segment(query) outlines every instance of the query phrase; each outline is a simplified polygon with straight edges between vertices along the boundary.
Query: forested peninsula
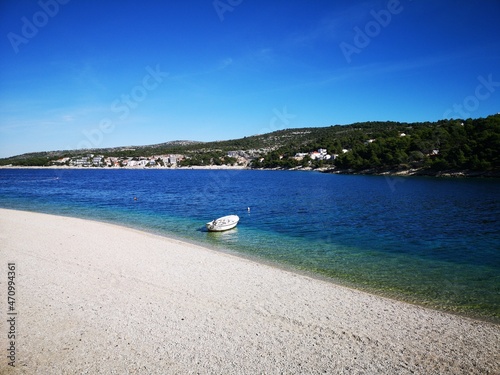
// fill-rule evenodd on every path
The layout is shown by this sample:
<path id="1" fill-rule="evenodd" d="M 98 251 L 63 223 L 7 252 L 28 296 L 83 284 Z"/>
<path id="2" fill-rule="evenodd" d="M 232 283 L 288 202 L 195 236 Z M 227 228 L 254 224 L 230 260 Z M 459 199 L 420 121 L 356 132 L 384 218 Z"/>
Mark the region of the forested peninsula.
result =
<path id="1" fill-rule="evenodd" d="M 168 168 L 223 166 L 259 169 L 290 169 L 315 170 L 334 173 L 476 176 L 500 176 L 500 113 L 484 118 L 443 120 L 435 122 L 408 123 L 392 122 L 368 122 L 322 127 L 310 127 L 287 129 L 232 140 L 209 142 L 175 141 L 146 146 L 134 146 L 41 152 L 26 154 L 0 159 L 0 166 L 28 166 L 96 167 L 105 168 L 121 167 Z"/>

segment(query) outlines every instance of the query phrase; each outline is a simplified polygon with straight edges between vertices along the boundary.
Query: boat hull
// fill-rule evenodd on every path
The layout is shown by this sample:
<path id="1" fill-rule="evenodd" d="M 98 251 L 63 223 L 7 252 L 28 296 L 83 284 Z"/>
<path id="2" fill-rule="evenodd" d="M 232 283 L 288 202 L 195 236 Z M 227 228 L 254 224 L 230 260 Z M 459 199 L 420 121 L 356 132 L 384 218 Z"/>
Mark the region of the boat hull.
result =
<path id="1" fill-rule="evenodd" d="M 214 220 L 205 224 L 208 231 L 213 232 L 219 232 L 229 230 L 234 228 L 238 224 L 239 218 L 237 215 L 229 215 Z"/>

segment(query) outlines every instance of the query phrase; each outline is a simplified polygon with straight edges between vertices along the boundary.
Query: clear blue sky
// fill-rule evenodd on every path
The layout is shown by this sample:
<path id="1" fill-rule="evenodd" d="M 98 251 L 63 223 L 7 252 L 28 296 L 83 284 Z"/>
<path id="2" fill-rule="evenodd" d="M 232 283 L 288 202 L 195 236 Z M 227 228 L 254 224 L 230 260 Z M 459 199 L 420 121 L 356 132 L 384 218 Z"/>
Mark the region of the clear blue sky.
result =
<path id="1" fill-rule="evenodd" d="M 285 128 L 323 126 L 373 120 L 414 121 L 432 121 L 444 118 L 483 117 L 500 111 L 500 0 L 457 1 L 407 0 L 328 1 L 210 0 L 176 1 L 128 0 L 114 1 L 100 0 L 1 0 L 0 8 L 0 158 L 33 151 L 151 144 L 180 139 L 206 141 L 236 138 Z"/>

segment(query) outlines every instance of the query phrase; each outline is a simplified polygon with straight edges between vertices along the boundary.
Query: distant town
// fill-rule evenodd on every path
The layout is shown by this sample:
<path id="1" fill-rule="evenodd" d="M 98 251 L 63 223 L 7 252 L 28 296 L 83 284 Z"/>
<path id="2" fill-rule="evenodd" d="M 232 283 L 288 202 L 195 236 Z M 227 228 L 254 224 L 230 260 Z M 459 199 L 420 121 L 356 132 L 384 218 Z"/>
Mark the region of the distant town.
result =
<path id="1" fill-rule="evenodd" d="M 220 158 L 212 158 L 205 165 L 203 161 L 192 164 L 192 156 L 182 154 L 163 154 L 150 156 L 116 157 L 90 153 L 69 157 L 63 157 L 50 162 L 51 166 L 67 167 L 94 168 L 174 168 L 198 166 L 217 166 L 246 168 L 251 166 L 252 161 L 257 160 L 261 163 L 265 157 L 259 157 L 261 150 L 253 150 L 248 151 L 239 150 L 226 152 L 226 155 Z M 321 160 L 335 160 L 338 154 L 329 154 L 327 149 L 320 148 L 320 149 L 306 153 L 296 153 L 294 157 L 295 161 L 302 161 L 307 158 L 308 161 Z M 342 152 L 349 152 L 345 148 Z M 136 151 L 132 148 L 131 151 Z"/>

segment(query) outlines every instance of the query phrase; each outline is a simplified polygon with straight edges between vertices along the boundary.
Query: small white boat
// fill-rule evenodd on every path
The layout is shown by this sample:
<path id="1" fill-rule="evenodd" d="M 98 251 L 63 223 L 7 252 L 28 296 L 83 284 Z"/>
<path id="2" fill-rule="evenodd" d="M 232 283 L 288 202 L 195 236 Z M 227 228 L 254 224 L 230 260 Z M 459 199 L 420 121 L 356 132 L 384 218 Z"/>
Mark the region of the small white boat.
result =
<path id="1" fill-rule="evenodd" d="M 216 232 L 225 231 L 234 228 L 238 224 L 239 218 L 237 215 L 229 215 L 214 220 L 210 222 L 206 223 L 206 228 L 210 231 Z"/>

